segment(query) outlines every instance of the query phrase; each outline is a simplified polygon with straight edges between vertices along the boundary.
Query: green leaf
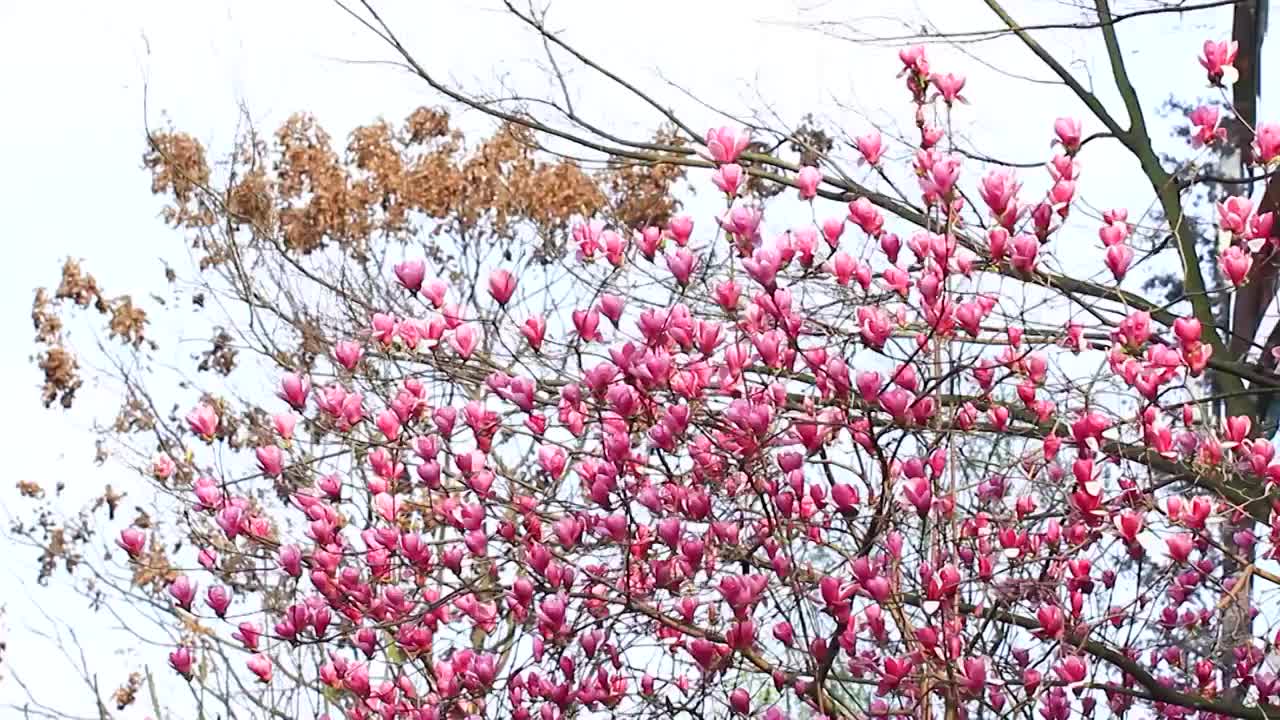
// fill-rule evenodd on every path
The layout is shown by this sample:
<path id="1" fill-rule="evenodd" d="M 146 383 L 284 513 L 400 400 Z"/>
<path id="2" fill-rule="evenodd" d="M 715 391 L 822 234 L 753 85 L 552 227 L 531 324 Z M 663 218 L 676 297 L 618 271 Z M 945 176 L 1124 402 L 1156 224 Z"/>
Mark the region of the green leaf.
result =
<path id="1" fill-rule="evenodd" d="M 389 661 L 395 664 L 401 664 L 407 661 L 408 657 L 399 647 L 394 635 L 389 630 L 384 630 L 384 635 L 386 639 L 386 654 Z"/>

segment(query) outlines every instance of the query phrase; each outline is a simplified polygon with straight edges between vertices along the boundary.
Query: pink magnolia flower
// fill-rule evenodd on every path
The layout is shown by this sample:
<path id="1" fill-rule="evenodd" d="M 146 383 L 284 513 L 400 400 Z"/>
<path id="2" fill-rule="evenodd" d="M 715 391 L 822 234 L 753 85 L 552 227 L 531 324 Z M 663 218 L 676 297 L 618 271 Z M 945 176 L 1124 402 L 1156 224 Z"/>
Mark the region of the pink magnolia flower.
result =
<path id="1" fill-rule="evenodd" d="M 594 258 L 596 251 L 602 247 L 602 235 L 606 231 L 605 224 L 602 220 L 593 220 L 589 222 L 580 222 L 573 225 L 572 236 L 578 247 L 576 256 L 580 261 L 591 262 Z"/>
<path id="2" fill-rule="evenodd" d="M 901 240 L 898 235 L 890 233 L 885 233 L 880 236 L 880 248 L 885 254 L 890 263 L 897 264 L 901 248 Z"/>
<path id="3" fill-rule="evenodd" d="M 985 659 L 980 657 L 962 659 L 960 675 L 961 687 L 966 694 L 971 697 L 981 697 L 986 687 L 987 681 L 987 669 Z"/>
<path id="4" fill-rule="evenodd" d="M 231 596 L 227 588 L 220 586 L 211 586 L 207 591 L 206 602 L 219 618 L 224 618 L 231 602 Z"/>
<path id="5" fill-rule="evenodd" d="M 597 306 L 603 316 L 609 319 L 615 327 L 619 326 L 625 304 L 625 299 L 619 296 L 608 293 L 602 293 Z"/>
<path id="6" fill-rule="evenodd" d="M 836 279 L 839 285 L 847 286 L 852 278 L 857 266 L 857 262 L 853 257 L 842 251 L 838 251 L 832 255 L 831 259 L 827 265 L 828 270 Z"/>
<path id="7" fill-rule="evenodd" d="M 834 250 L 838 247 L 840 238 L 844 233 L 845 219 L 837 217 L 832 217 L 822 221 L 822 234 L 829 247 Z"/>
<path id="8" fill-rule="evenodd" d="M 883 144 L 881 135 L 878 130 L 873 130 L 854 139 L 858 150 L 862 156 L 862 160 L 869 164 L 874 166 L 879 164 L 883 153 Z"/>
<path id="9" fill-rule="evenodd" d="M 489 277 L 489 293 L 501 306 L 505 306 L 511 299 L 515 291 L 517 283 L 515 276 L 509 271 L 504 269 L 499 269 L 492 272 Z"/>
<path id="10" fill-rule="evenodd" d="M 553 478 L 559 478 L 563 473 L 567 463 L 567 457 L 563 449 L 555 446 L 544 445 L 539 447 L 537 455 L 539 464 L 546 473 Z"/>
<path id="11" fill-rule="evenodd" d="M 222 504 L 223 500 L 223 495 L 216 481 L 208 477 L 199 477 L 194 484 L 193 491 L 200 503 L 198 507 L 203 510 L 211 510 L 219 508 Z"/>
<path id="12" fill-rule="evenodd" d="M 418 259 L 401 262 L 395 265 L 393 269 L 399 283 L 411 292 L 415 293 L 422 289 L 426 268 L 425 261 Z"/>
<path id="13" fill-rule="evenodd" d="M 1252 267 L 1252 256 L 1247 249 L 1237 245 L 1232 245 L 1221 252 L 1219 259 L 1219 264 L 1224 274 L 1232 285 L 1237 287 L 1244 284 Z"/>
<path id="14" fill-rule="evenodd" d="M 361 698 L 366 698 L 370 696 L 371 692 L 371 688 L 368 667 L 365 662 L 358 662 L 352 664 L 347 671 L 343 679 L 343 686 Z"/>
<path id="15" fill-rule="evenodd" d="M 1042 673 L 1034 668 L 1028 667 L 1022 671 L 1022 683 L 1027 693 L 1031 694 L 1035 692 L 1042 680 Z"/>
<path id="16" fill-rule="evenodd" d="M 1126 542 L 1131 543 L 1137 542 L 1137 536 L 1142 530 L 1144 524 L 1143 517 L 1140 513 L 1132 511 L 1125 511 L 1115 516 L 1114 521 L 1116 527 L 1119 534 Z"/>
<path id="17" fill-rule="evenodd" d="M 1270 165 L 1280 158 L 1280 123 L 1263 123 L 1257 129 L 1252 147 L 1253 154 L 1255 162 L 1265 166 Z"/>
<path id="18" fill-rule="evenodd" d="M 436 278 L 426 282 L 421 291 L 421 293 L 431 304 L 435 308 L 441 308 L 445 303 L 445 299 L 448 289 L 448 284 L 443 280 Z"/>
<path id="19" fill-rule="evenodd" d="M 672 218 L 669 222 L 667 227 L 667 231 L 677 244 L 683 246 L 687 244 L 694 228 L 694 219 L 687 215 L 680 215 Z"/>
<path id="20" fill-rule="evenodd" d="M 607 261 L 615 267 L 620 267 L 623 263 L 627 246 L 627 240 L 626 236 L 620 233 L 612 231 L 607 231 L 601 238 Z"/>
<path id="21" fill-rule="evenodd" d="M 1239 77 L 1234 65 L 1238 50 L 1238 43 L 1234 41 L 1220 41 L 1206 40 L 1203 45 L 1203 51 L 1199 61 L 1201 65 L 1206 71 L 1210 84 L 1216 86 L 1224 83 L 1231 84 Z"/>
<path id="22" fill-rule="evenodd" d="M 1012 255 L 1011 262 L 1014 268 L 1025 273 L 1034 272 L 1040 244 L 1036 237 L 1025 234 L 1020 234 L 1013 239 L 1012 246 Z"/>
<path id="23" fill-rule="evenodd" d="M 182 609 L 190 611 L 196 594 L 197 586 L 187 575 L 181 575 L 168 586 L 168 593 Z"/>
<path id="24" fill-rule="evenodd" d="M 759 227 L 763 216 L 760 208 L 752 205 L 737 204 L 718 220 L 719 224 L 726 231 L 747 239 L 757 239 Z M 683 247 L 679 250 L 688 250 Z"/>
<path id="25" fill-rule="evenodd" d="M 268 477 L 279 477 L 283 472 L 284 457 L 283 452 L 280 448 L 274 445 L 256 448 L 255 452 L 260 470 Z"/>
<path id="26" fill-rule="evenodd" d="M 920 517 L 927 517 L 933 505 L 933 496 L 929 481 L 923 477 L 917 477 L 907 480 L 903 487 L 904 496 L 908 503 L 914 507 Z M 886 401 L 890 399 L 891 395 L 896 399 L 898 395 L 909 397 L 903 391 L 895 389 L 885 393 L 883 397 Z M 894 415 L 901 414 L 901 409 Z"/>
<path id="27" fill-rule="evenodd" d="M 734 130 L 727 127 L 708 129 L 705 140 L 707 149 L 712 159 L 718 163 L 734 163 L 750 143 L 750 136 L 744 129 Z"/>
<path id="28" fill-rule="evenodd" d="M 780 621 L 773 627 L 773 636 L 785 645 L 791 647 L 794 641 L 794 631 L 792 625 L 788 622 L 784 621 Z"/>
<path id="29" fill-rule="evenodd" d="M 920 148 L 927 150 L 932 148 L 942 139 L 945 134 L 944 128 L 927 124 L 921 128 L 921 135 Z"/>
<path id="30" fill-rule="evenodd" d="M 246 660 L 246 665 L 257 677 L 259 681 L 265 684 L 270 682 L 272 677 L 272 664 L 270 659 L 264 654 L 259 653 L 253 655 Z"/>
<path id="31" fill-rule="evenodd" d="M 731 312 L 737 308 L 740 298 L 740 289 L 736 282 L 731 279 L 718 283 L 714 290 L 714 294 L 718 305 L 727 312 Z"/>
<path id="32" fill-rule="evenodd" d="M 258 643 L 261 636 L 261 629 L 257 624 L 245 621 L 239 624 L 237 630 L 232 633 L 231 637 L 236 640 L 240 641 L 246 649 L 252 651 L 257 649 Z"/>
<path id="33" fill-rule="evenodd" d="M 279 563 L 282 570 L 292 577 L 299 577 L 301 573 L 301 567 L 302 557 L 300 549 L 295 545 L 283 545 L 278 552 Z"/>
<path id="34" fill-rule="evenodd" d="M 1036 611 L 1036 618 L 1040 625 L 1039 632 L 1044 638 L 1056 638 L 1060 636 L 1065 628 L 1065 618 L 1061 609 L 1051 605 L 1043 605 Z"/>
<path id="35" fill-rule="evenodd" d="M 388 522 L 394 522 L 400 511 L 402 504 L 400 499 L 388 493 L 383 492 L 375 495 L 374 500 L 374 505 L 377 512 L 382 518 Z"/>
<path id="36" fill-rule="evenodd" d="M 1064 217 L 1074 197 L 1076 189 L 1076 185 L 1075 181 L 1060 180 L 1052 186 L 1048 195 L 1049 203 Z"/>
<path id="37" fill-rule="evenodd" d="M 948 73 L 942 74 L 934 73 L 931 78 L 932 83 L 948 107 L 958 101 L 967 104 L 967 100 L 960 93 L 966 82 L 965 76 Z"/>
<path id="38" fill-rule="evenodd" d="M 1176 563 L 1186 563 L 1189 558 L 1191 552 L 1194 548 L 1194 541 L 1191 535 L 1183 533 L 1170 536 L 1166 540 L 1166 548 L 1170 558 Z"/>
<path id="39" fill-rule="evenodd" d="M 1106 264 L 1117 281 L 1123 279 L 1134 257 L 1134 251 L 1126 245 L 1118 244 L 1107 248 L 1105 259 Z"/>
<path id="40" fill-rule="evenodd" d="M 1021 186 L 1017 181 L 1014 171 L 1010 168 L 1002 168 L 993 170 L 984 176 L 980 184 L 980 194 L 994 215 L 999 216 L 1005 212 L 1011 202 L 1015 200 L 1017 193 Z"/>
<path id="41" fill-rule="evenodd" d="M 1255 239 L 1273 239 L 1275 215 L 1272 211 L 1255 215 L 1251 218 L 1248 233 L 1250 238 Z"/>
<path id="42" fill-rule="evenodd" d="M 718 167 L 713 173 L 712 181 L 715 186 L 728 196 L 737 197 L 744 175 L 744 169 L 735 163 L 729 163 Z"/>
<path id="43" fill-rule="evenodd" d="M 190 648 L 186 646 L 180 646 L 169 653 L 168 659 L 171 667 L 177 672 L 185 678 L 191 679 L 194 662 L 194 657 Z"/>
<path id="44" fill-rule="evenodd" d="M 197 559 L 199 564 L 204 568 L 212 572 L 218 567 L 219 559 L 216 551 L 210 548 L 202 548 L 198 554 Z"/>
<path id="45" fill-rule="evenodd" d="M 135 559 L 139 557 L 145 548 L 146 536 L 142 530 L 131 526 L 122 530 L 116 544 L 123 549 L 130 557 Z"/>
<path id="46" fill-rule="evenodd" d="M 1129 229 L 1127 223 L 1110 223 L 1099 229 L 1099 236 L 1105 247 L 1110 247 L 1118 244 L 1122 242 L 1128 237 Z"/>
<path id="47" fill-rule="evenodd" d="M 213 439 L 216 434 L 219 423 L 219 417 L 213 407 L 205 403 L 200 403 L 186 415 L 186 422 L 191 430 L 207 441 Z"/>
<path id="48" fill-rule="evenodd" d="M 1067 684 L 1074 684 L 1084 682 L 1088 674 L 1088 667 L 1083 657 L 1072 655 L 1066 658 L 1058 665 L 1054 669 L 1060 680 Z"/>
<path id="49" fill-rule="evenodd" d="M 750 714 L 750 695 L 744 688 L 736 688 L 730 694 L 729 699 L 730 709 L 736 714 L 745 716 Z"/>
<path id="50" fill-rule="evenodd" d="M 1183 345 L 1200 341 L 1202 334 L 1202 326 L 1198 319 L 1191 317 L 1179 317 L 1174 320 L 1172 327 L 1175 335 Z"/>
<path id="51" fill-rule="evenodd" d="M 531 347 L 536 351 L 540 350 L 545 336 L 546 328 L 546 321 L 542 316 L 538 315 L 527 319 L 521 326 L 521 331 Z"/>
<path id="52" fill-rule="evenodd" d="M 884 225 L 884 217 L 867 197 L 861 197 L 849 203 L 848 210 L 848 216 L 850 221 L 857 225 L 865 232 L 873 237 L 879 235 Z"/>
<path id="53" fill-rule="evenodd" d="M 363 349 L 358 343 L 348 340 L 343 340 L 335 344 L 334 349 L 334 357 L 342 367 L 349 371 L 354 370 L 363 355 Z"/>
<path id="54" fill-rule="evenodd" d="M 372 336 L 384 345 L 390 345 L 394 339 L 397 333 L 398 322 L 394 315 L 383 313 L 375 313 L 370 320 Z"/>
<path id="55" fill-rule="evenodd" d="M 1080 163 L 1072 155 L 1066 154 L 1058 154 L 1053 157 L 1047 167 L 1048 172 L 1054 181 L 1071 181 L 1078 180 L 1080 176 Z"/>
<path id="56" fill-rule="evenodd" d="M 680 247 L 665 256 L 668 268 L 676 280 L 682 287 L 687 286 L 696 263 L 696 257 L 686 248 Z"/>
<path id="57" fill-rule="evenodd" d="M 949 197 L 959 176 L 961 162 L 959 157 L 952 154 L 929 158 L 923 162 L 924 157 L 918 158 L 917 168 L 920 173 L 918 180 L 927 204 L 938 204 Z"/>
<path id="58" fill-rule="evenodd" d="M 375 425 L 388 441 L 395 441 L 399 436 L 401 428 L 401 424 L 399 416 L 393 410 L 385 409 L 378 413 L 375 419 Z"/>
<path id="59" fill-rule="evenodd" d="M 646 259 L 652 261 L 663 243 L 664 237 L 661 231 L 657 227 L 649 226 L 643 230 L 634 232 L 634 242 L 640 250 L 641 255 Z"/>
<path id="60" fill-rule="evenodd" d="M 573 311 L 571 317 L 576 330 L 580 338 L 586 342 L 591 342 L 600 340 L 601 336 L 598 329 L 600 315 L 598 311 L 593 308 L 585 311 L 579 310 Z"/>
<path id="61" fill-rule="evenodd" d="M 882 277 L 886 286 L 897 293 L 904 298 L 907 297 L 911 283 L 910 277 L 908 273 L 900 268 L 895 266 L 890 266 L 882 273 Z M 937 275 L 930 273 L 924 276 L 921 280 L 925 288 L 931 281 L 936 288 Z"/>
<path id="62" fill-rule="evenodd" d="M 1058 141 L 1070 156 L 1080 149 L 1082 138 L 1082 126 L 1079 119 L 1066 117 L 1059 117 L 1054 124 L 1054 130 Z"/>
<path id="63" fill-rule="evenodd" d="M 796 183 L 799 193 L 800 198 L 804 200 L 811 200 L 816 197 L 818 186 L 822 180 L 821 172 L 815 167 L 811 166 L 804 166 L 800 170 L 796 178 Z"/>
<path id="64" fill-rule="evenodd" d="M 1225 423 L 1225 433 L 1228 440 L 1233 446 L 1241 443 L 1247 438 L 1251 431 L 1252 427 L 1252 420 L 1247 416 L 1231 416 L 1226 418 Z"/>
<path id="65" fill-rule="evenodd" d="M 277 395 L 297 411 L 305 408 L 307 396 L 310 391 L 310 380 L 296 373 L 291 372 L 285 374 L 281 380 L 281 388 Z"/>
<path id="66" fill-rule="evenodd" d="M 860 335 L 864 341 L 874 348 L 878 349 L 883 347 L 893 329 L 893 325 L 889 316 L 880 308 L 859 307 L 857 311 Z"/>
<path id="67" fill-rule="evenodd" d="M 456 329 L 450 339 L 450 343 L 464 361 L 469 359 L 479 343 L 479 332 L 475 326 L 471 324 L 463 324 Z"/>
<path id="68" fill-rule="evenodd" d="M 156 456 L 152 463 L 152 475 L 160 480 L 165 480 L 172 476 L 176 469 L 176 464 L 170 456 L 166 453 L 161 453 Z"/>
<path id="69" fill-rule="evenodd" d="M 777 272 L 781 269 L 782 263 L 780 254 L 775 248 L 763 246 L 754 251 L 750 258 L 744 260 L 743 265 L 749 276 L 762 286 L 766 288 L 772 288 Z"/>
<path id="70" fill-rule="evenodd" d="M 1194 128 L 1190 138 L 1193 148 L 1211 144 L 1216 140 L 1225 140 L 1227 136 L 1226 129 L 1219 127 L 1219 111 L 1217 107 L 1201 105 L 1192 110 L 1188 117 Z"/>
<path id="71" fill-rule="evenodd" d="M 811 226 L 806 225 L 790 231 L 791 247 L 803 267 L 808 268 L 812 266 L 817 249 L 818 237 L 817 231 Z"/>
<path id="72" fill-rule="evenodd" d="M 297 421 L 297 416 L 291 413 L 280 413 L 273 416 L 273 424 L 274 428 L 281 439 L 287 442 L 293 439 Z"/>
<path id="73" fill-rule="evenodd" d="M 926 55 L 926 49 L 921 44 L 900 49 L 898 52 L 898 56 L 903 65 L 902 73 L 912 73 L 923 76 L 929 76 L 929 64 Z"/>
<path id="74" fill-rule="evenodd" d="M 1241 196 L 1231 196 L 1226 201 L 1217 203 L 1217 209 L 1220 229 L 1242 236 L 1247 235 L 1253 213 L 1253 203 L 1249 198 Z"/>

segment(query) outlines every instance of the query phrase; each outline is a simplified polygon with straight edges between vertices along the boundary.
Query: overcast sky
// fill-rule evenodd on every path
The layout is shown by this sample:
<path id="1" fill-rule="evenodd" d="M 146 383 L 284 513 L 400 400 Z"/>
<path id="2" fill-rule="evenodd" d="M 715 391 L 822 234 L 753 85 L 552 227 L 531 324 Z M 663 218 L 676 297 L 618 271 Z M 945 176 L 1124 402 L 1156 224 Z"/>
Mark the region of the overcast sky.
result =
<path id="1" fill-rule="evenodd" d="M 0 265 L 0 329 L 9 340 L 0 351 L 0 389 L 11 410 L 0 415 L 0 433 L 10 450 L 0 501 L 12 508 L 16 480 L 66 481 L 74 505 L 112 481 L 128 486 L 117 471 L 92 465 L 92 414 L 113 409 L 87 388 L 85 406 L 71 414 L 37 410 L 39 373 L 30 363 L 30 292 L 35 285 L 55 284 L 63 257 L 79 257 L 110 294 L 146 292 L 162 282 L 160 257 L 182 259 L 181 238 L 162 224 L 140 161 L 144 123 L 171 124 L 196 136 L 216 154 L 229 148 L 243 104 L 259 127 L 271 128 L 295 110 L 311 110 L 335 137 L 380 115 L 398 121 L 416 106 L 441 102 L 426 86 L 387 67 L 352 62 L 388 57 L 375 38 L 329 2 L 239 0 L 98 2 L 0 2 L 1 127 L 0 228 L 9 250 Z M 892 35 L 929 22 L 948 31 L 992 29 L 997 23 L 980 1 L 810 0 L 801 6 L 784 0 L 652 0 L 643 3 L 606 0 L 555 0 L 550 21 L 583 50 L 678 108 L 697 127 L 724 121 L 664 81 L 675 81 L 700 99 L 732 111 L 769 104 L 787 124 L 809 111 L 858 133 L 905 105 L 894 50 L 841 42 L 792 25 L 799 20 L 842 19 L 867 34 Z M 935 68 L 969 75 L 965 93 L 974 104 L 956 110 L 956 122 L 978 148 L 1021 162 L 1046 159 L 1054 117 L 1084 113 L 1060 86 L 1035 82 L 1049 77 L 1013 40 L 966 48 L 977 57 L 941 45 L 931 49 Z M 486 1 L 379 2 L 379 7 L 427 67 L 468 87 L 547 89 L 536 41 Z M 1170 16 L 1127 24 L 1121 34 L 1137 87 L 1150 105 L 1170 94 L 1205 94 L 1196 57 L 1204 37 L 1229 37 L 1229 8 L 1180 20 Z M 0 602 L 8 604 L 8 662 L 16 663 L 38 696 L 67 698 L 66 679 L 55 671 L 61 659 L 23 626 L 44 626 L 17 580 L 32 581 L 34 564 L 0 554 Z M 1127 206 L 1138 216 L 1147 208 L 1138 175 L 1101 152 L 1086 153 L 1082 198 L 1093 207 Z M 1095 31 L 1046 34 L 1045 43 L 1109 101 L 1114 98 Z M 651 130 L 657 118 L 612 105 L 584 69 L 573 73 L 585 110 L 632 135 Z M 103 684 L 113 688 L 123 670 L 145 662 L 167 674 L 163 652 L 128 650 L 123 662 L 107 639 L 91 647 L 90 664 L 103 669 Z M 1023 22 L 1079 19 L 1065 3 L 1025 0 L 1008 5 Z M 77 597 L 53 590 L 34 595 L 49 612 L 79 617 L 86 633 L 94 623 Z M 0 679 L 0 703 L 22 699 L 13 684 Z M 1264 77 L 1280 77 L 1270 46 L 1264 58 Z M 1047 187 L 1048 177 L 1026 170 L 1028 187 Z M 92 706 L 68 702 L 62 708 L 91 714 Z M 1280 105 L 1264 97 L 1261 115 Z M 1099 125 L 1086 119 L 1086 134 Z"/>

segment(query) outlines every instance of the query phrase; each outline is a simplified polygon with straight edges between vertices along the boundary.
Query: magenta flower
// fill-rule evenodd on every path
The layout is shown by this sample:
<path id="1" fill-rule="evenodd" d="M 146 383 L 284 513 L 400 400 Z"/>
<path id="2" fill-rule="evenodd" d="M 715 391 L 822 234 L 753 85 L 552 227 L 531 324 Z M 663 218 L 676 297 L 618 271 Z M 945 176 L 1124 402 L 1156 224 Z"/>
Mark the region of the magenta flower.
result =
<path id="1" fill-rule="evenodd" d="M 415 294 L 422 289 L 426 269 L 425 262 L 419 258 L 402 262 L 395 265 L 393 269 L 397 279 L 402 286 Z"/>
<path id="2" fill-rule="evenodd" d="M 736 130 L 726 127 L 708 129 L 705 142 L 709 154 L 714 161 L 721 164 L 734 163 L 750 143 L 750 137 L 745 130 Z"/>
<path id="3" fill-rule="evenodd" d="M 1238 50 L 1238 43 L 1234 41 L 1220 41 L 1206 40 L 1203 45 L 1203 51 L 1199 61 L 1202 67 L 1206 70 L 1210 85 L 1233 84 L 1238 77 L 1234 64 Z"/>
<path id="4" fill-rule="evenodd" d="M 517 283 L 515 276 L 510 272 L 504 269 L 499 269 L 491 273 L 489 277 L 489 291 L 492 297 L 497 301 L 499 305 L 505 306 L 511 299 L 514 294 Z"/>

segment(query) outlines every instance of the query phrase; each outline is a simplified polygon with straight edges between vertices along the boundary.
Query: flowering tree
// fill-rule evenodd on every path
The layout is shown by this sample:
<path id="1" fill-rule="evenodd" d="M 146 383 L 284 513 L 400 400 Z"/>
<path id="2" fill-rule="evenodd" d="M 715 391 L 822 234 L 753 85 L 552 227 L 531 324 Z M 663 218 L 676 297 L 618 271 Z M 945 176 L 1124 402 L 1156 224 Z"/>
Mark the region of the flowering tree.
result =
<path id="1" fill-rule="evenodd" d="M 197 143 L 178 132 L 151 132 L 147 162 L 172 224 L 190 233 L 200 257 L 189 300 L 228 309 L 200 368 L 217 380 L 167 388 L 149 364 L 148 317 L 69 263 L 59 290 L 36 297 L 47 403 L 75 401 L 77 359 L 62 341 L 59 307 L 95 307 L 110 318 L 126 406 L 104 438 L 154 482 L 157 506 L 112 533 L 130 575 L 124 582 L 77 550 L 101 529 L 93 511 L 64 522 L 46 515 L 17 533 L 42 547 L 48 574 L 62 561 L 179 627 L 167 661 L 210 713 L 366 718 L 783 717 L 1280 717 L 1280 682 L 1266 661 L 1276 629 L 1259 616 L 1251 636 L 1220 661 L 1222 610 L 1280 577 L 1238 554 L 1244 546 L 1269 559 L 1280 538 L 1273 507 L 1280 466 L 1255 417 L 1276 387 L 1274 345 L 1226 337 L 1212 307 L 1249 281 L 1277 247 L 1271 214 L 1236 196 L 1216 207 L 1222 286 L 1206 281 L 1183 200 L 1203 178 L 1196 165 L 1162 166 L 1128 79 L 1108 4 L 1096 8 L 1125 113 L 1116 117 L 993 1 L 997 14 L 1091 111 L 1105 131 L 1086 136 L 1078 119 L 1058 119 L 1043 192 L 1028 192 L 1013 169 L 963 156 L 948 124 L 966 84 L 956 68 L 934 68 L 919 45 L 897 53 L 917 135 L 905 143 L 868 130 L 854 144 L 870 186 L 854 180 L 820 130 L 776 137 L 765 128 L 719 127 L 700 134 L 654 101 L 667 125 L 651 142 L 625 142 L 559 106 L 573 130 L 459 92 L 435 80 L 369 6 L 361 16 L 426 83 L 502 121 L 498 134 L 470 150 L 442 112 L 419 110 L 400 128 L 382 123 L 353 132 L 344 158 L 308 118 L 291 120 L 269 144 L 250 135 L 219 178 Z M 1094 268 L 1064 268 L 1054 253 L 1094 143 L 1129 152 L 1145 172 L 1165 223 L 1152 229 L 1120 207 L 1101 212 Z M 1138 262 L 1177 258 L 1184 290 L 1174 303 L 1156 303 L 1124 282 Z M 675 198 L 685 176 L 724 200 L 716 216 L 691 218 Z M 1280 125 L 1261 124 L 1252 135 L 1251 164 L 1264 176 L 1280 157 Z M 1231 81 L 1234 45 L 1208 41 L 1199 60 L 1212 87 Z M 599 171 L 534 149 L 551 141 L 579 146 L 604 159 Z M 653 102 L 512 7 L 551 46 Z M 1227 142 L 1212 109 L 1191 113 L 1197 146 Z M 770 227 L 787 205 L 808 208 L 813 221 Z M 1241 526 L 1227 544 L 1214 530 L 1225 521 Z M 798 161 L 767 150 L 790 144 Z"/>

